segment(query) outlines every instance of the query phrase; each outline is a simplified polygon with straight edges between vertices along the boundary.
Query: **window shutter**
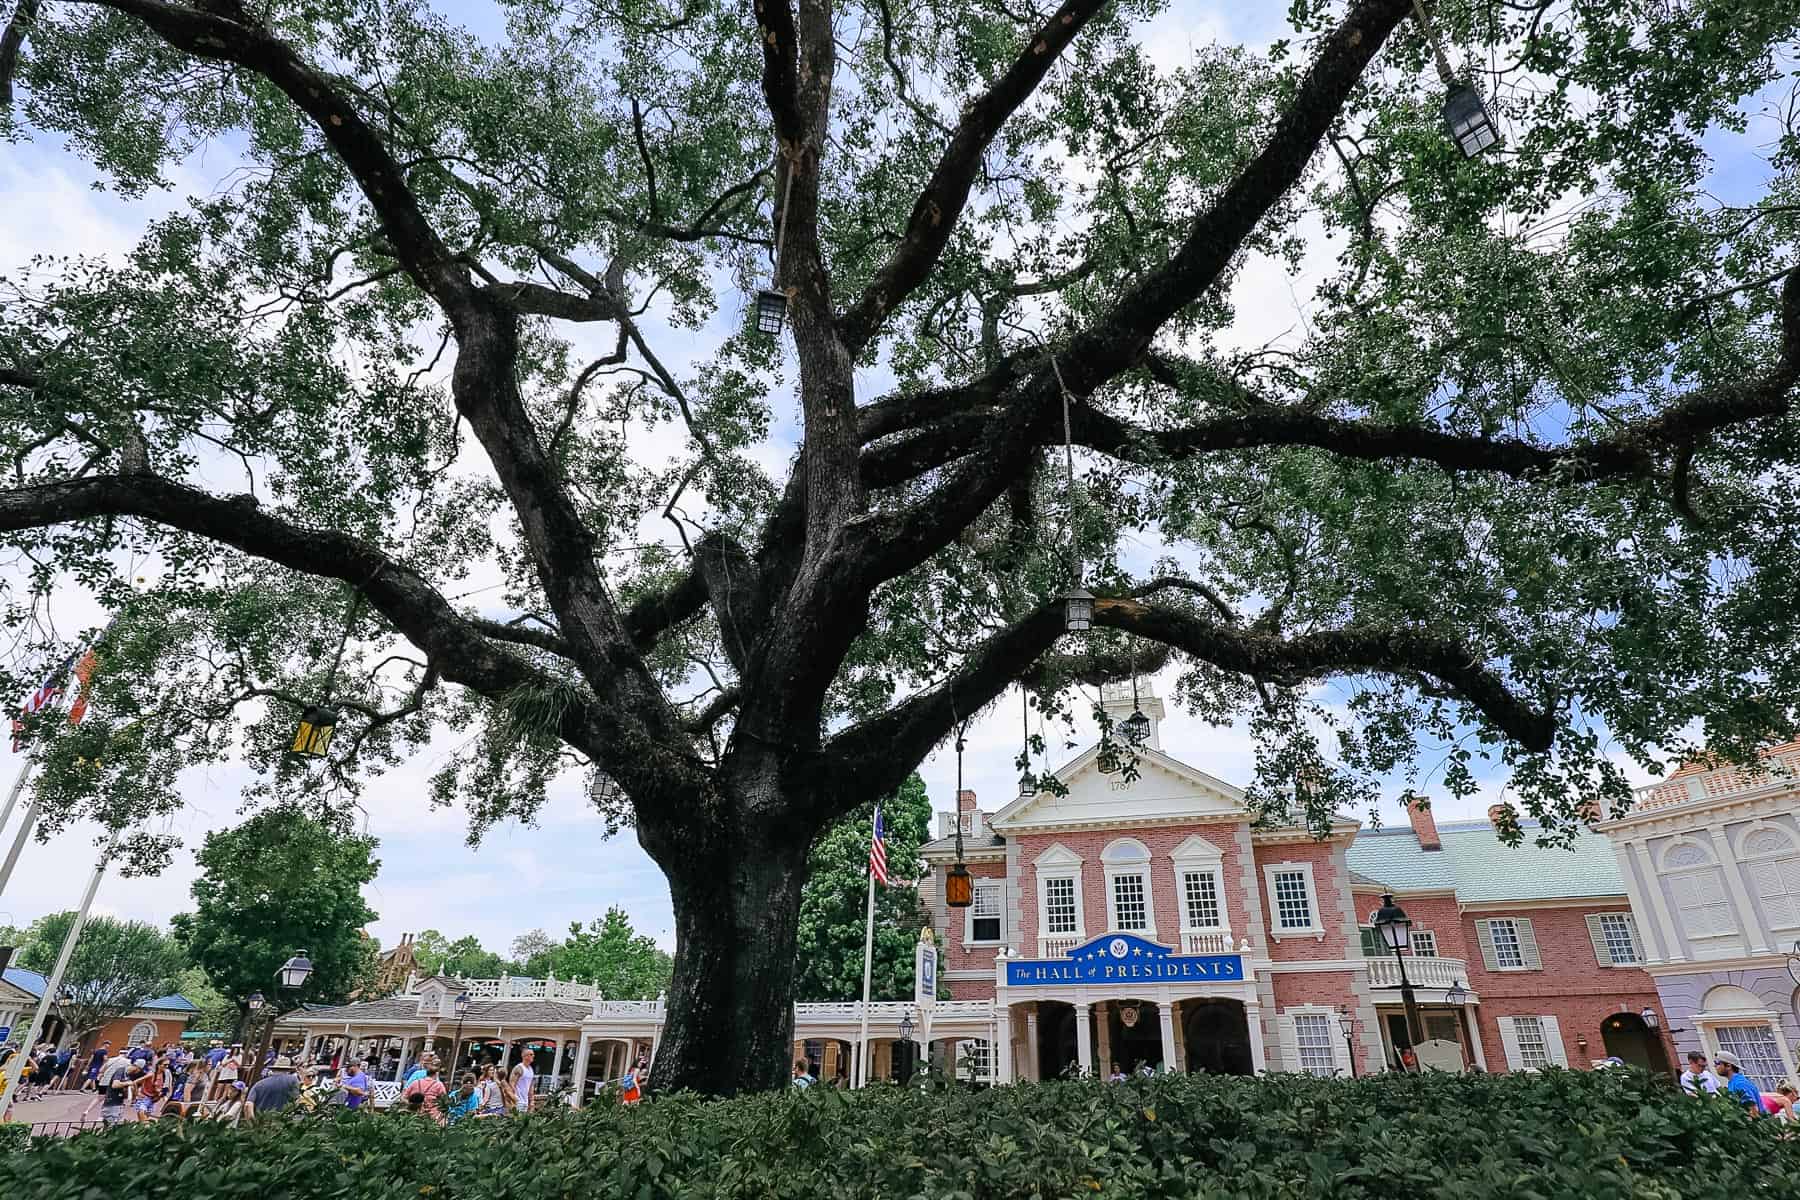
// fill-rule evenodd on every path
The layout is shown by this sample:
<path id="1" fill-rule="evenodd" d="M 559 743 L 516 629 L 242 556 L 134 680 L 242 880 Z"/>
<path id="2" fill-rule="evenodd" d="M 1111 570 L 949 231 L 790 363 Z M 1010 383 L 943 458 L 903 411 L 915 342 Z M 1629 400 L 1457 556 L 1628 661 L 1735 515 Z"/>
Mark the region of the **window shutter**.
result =
<path id="1" fill-rule="evenodd" d="M 1485 968 L 1490 971 L 1498 970 L 1498 966 L 1490 926 L 1488 920 L 1476 920 L 1475 925 L 1479 946 Z M 1510 1024 L 1506 1027 L 1510 1030 Z"/>
<path id="2" fill-rule="evenodd" d="M 1637 963 L 1642 964 L 1646 957 L 1644 947 L 1634 914 L 1626 914 L 1626 921 L 1629 929 L 1631 942 Z"/>
<path id="3" fill-rule="evenodd" d="M 1332 1014 L 1329 1021 L 1334 1062 L 1343 1077 L 1348 1078 L 1353 1074 L 1350 1047 L 1336 1015 Z"/>
<path id="4" fill-rule="evenodd" d="M 1568 1067 L 1569 1065 L 1557 1017 L 1547 1015 L 1539 1016 L 1551 1062 L 1560 1067 Z"/>
<path id="5" fill-rule="evenodd" d="M 1615 965 L 1607 945 L 1601 923 L 1601 917 L 1597 914 L 1589 914 L 1585 917 L 1591 942 L 1598 964 L 1604 966 Z"/>
<path id="6" fill-rule="evenodd" d="M 1524 968 L 1530 970 L 1542 970 L 1542 965 L 1538 950 L 1531 919 L 1521 918 L 1515 921 L 1515 928 L 1519 939 Z"/>
<path id="7" fill-rule="evenodd" d="M 1283 1013 L 1278 1016 L 1277 1025 L 1282 1057 L 1282 1063 L 1279 1069 L 1283 1071 L 1296 1072 L 1301 1070 L 1298 1048 L 1297 1034 L 1293 1016 Z"/>
<path id="8" fill-rule="evenodd" d="M 1512 1017 L 1501 1017 L 1497 1020 L 1502 1046 L 1508 1069 L 1515 1071 L 1521 1069 L 1521 1065 L 1517 1038 Z"/>

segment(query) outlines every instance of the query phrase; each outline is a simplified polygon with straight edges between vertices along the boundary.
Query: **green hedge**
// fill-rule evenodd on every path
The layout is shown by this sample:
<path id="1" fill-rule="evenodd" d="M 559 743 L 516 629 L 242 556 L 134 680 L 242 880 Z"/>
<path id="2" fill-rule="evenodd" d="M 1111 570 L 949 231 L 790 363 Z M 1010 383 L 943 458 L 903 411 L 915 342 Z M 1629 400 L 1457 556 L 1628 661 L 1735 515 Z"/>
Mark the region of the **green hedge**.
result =
<path id="1" fill-rule="evenodd" d="M 0 1197 L 70 1200 L 428 1197 L 432 1200 L 627 1200 L 657 1197 L 764 1198 L 1151 1197 L 1266 1198 L 1367 1197 L 1371 1200 L 1660 1200 L 1676 1197 L 1800 1196 L 1800 1141 L 1784 1140 L 1774 1121 L 1751 1121 L 1724 1102 L 1692 1099 L 1635 1072 L 1549 1072 L 1535 1076 L 1395 1077 L 1332 1081 L 1175 1076 L 1116 1085 L 1062 1081 L 986 1092 L 923 1093 L 884 1088 L 853 1095 L 823 1088 L 724 1102 L 669 1098 L 640 1106 L 467 1123 L 444 1132 L 409 1114 L 272 1119 L 244 1129 L 162 1123 L 34 1142 L 31 1152 L 0 1158 Z"/>

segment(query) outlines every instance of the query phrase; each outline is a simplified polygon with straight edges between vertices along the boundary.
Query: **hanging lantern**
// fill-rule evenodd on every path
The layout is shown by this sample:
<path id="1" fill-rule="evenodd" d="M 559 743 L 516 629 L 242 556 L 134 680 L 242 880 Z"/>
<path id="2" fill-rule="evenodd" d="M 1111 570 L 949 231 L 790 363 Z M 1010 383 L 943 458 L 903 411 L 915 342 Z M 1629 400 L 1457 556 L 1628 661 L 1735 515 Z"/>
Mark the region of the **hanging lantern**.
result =
<path id="1" fill-rule="evenodd" d="M 1078 585 L 1065 594 L 1065 631 L 1070 632 L 1085 632 L 1091 629 L 1095 598 L 1093 593 Z"/>
<path id="2" fill-rule="evenodd" d="M 1453 84 L 1448 93 L 1443 108 L 1444 122 L 1452 138 L 1467 158 L 1473 158 L 1500 142 L 1500 136 L 1480 94 L 1468 84 Z"/>
<path id="3" fill-rule="evenodd" d="M 1020 797 L 1034 797 L 1038 790 L 1037 780 L 1030 767 L 1031 753 L 1031 745 L 1029 724 L 1030 706 L 1030 694 L 1021 688 L 1023 738 L 1022 749 L 1019 761 L 1022 772 L 1019 789 Z"/>
<path id="4" fill-rule="evenodd" d="M 291 748 L 292 753 L 310 757 L 321 758 L 326 756 L 338 719 L 338 713 L 330 708 L 318 705 L 311 705 L 303 712 Z"/>
<path id="5" fill-rule="evenodd" d="M 780 335 L 784 326 L 787 304 L 787 296 L 782 292 L 770 289 L 763 289 L 756 292 L 755 303 L 756 326 L 758 333 L 772 337 Z"/>
<path id="6" fill-rule="evenodd" d="M 1033 773 L 1027 771 L 1021 775 L 1019 790 L 1020 797 L 1028 798 L 1036 795 L 1038 790 L 1037 779 Z"/>
<path id="7" fill-rule="evenodd" d="M 948 871 L 945 878 L 945 895 L 948 906 L 955 908 L 969 908 L 972 904 L 972 875 L 960 858 Z"/>
<path id="8" fill-rule="evenodd" d="M 1134 713 L 1120 724 L 1120 733 L 1132 746 L 1140 746 L 1147 740 L 1150 730 L 1150 719 L 1139 709 L 1134 709 Z"/>

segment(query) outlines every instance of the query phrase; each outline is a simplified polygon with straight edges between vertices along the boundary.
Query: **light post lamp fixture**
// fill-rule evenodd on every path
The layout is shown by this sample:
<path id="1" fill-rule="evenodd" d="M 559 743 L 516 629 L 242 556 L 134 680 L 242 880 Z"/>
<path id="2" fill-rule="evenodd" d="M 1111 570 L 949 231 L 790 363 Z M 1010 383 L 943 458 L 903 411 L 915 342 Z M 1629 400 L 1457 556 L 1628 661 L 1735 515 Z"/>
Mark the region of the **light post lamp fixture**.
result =
<path id="1" fill-rule="evenodd" d="M 246 999 L 246 1006 L 249 1011 L 253 1013 L 259 1012 L 265 1005 L 266 1001 L 262 993 L 258 992 L 254 992 Z"/>
<path id="2" fill-rule="evenodd" d="M 1426 15 L 1422 0 L 1413 0 L 1415 16 L 1430 46 L 1439 76 L 1447 90 L 1442 112 L 1445 129 L 1466 158 L 1473 158 L 1501 142 L 1499 132 L 1481 95 L 1471 84 L 1456 78 L 1437 33 Z"/>
<path id="3" fill-rule="evenodd" d="M 1065 632 L 1085 632 L 1091 629 L 1094 610 L 1095 597 L 1093 593 L 1078 584 L 1064 595 L 1065 615 Z"/>
<path id="4" fill-rule="evenodd" d="M 313 966 L 304 949 L 299 949 L 276 971 L 277 991 L 295 991 L 303 987 L 313 971 Z M 279 1005 L 268 1005 L 260 992 L 252 994 L 247 1003 L 253 1012 L 266 1006 L 271 1008 L 259 1058 L 252 1068 L 252 1081 L 261 1077 L 273 1038 L 273 1030 L 280 1016 Z"/>
<path id="5" fill-rule="evenodd" d="M 1372 915 L 1370 923 L 1378 931 L 1384 942 L 1395 954 L 1400 976 L 1399 988 L 1405 1013 L 1410 1048 L 1415 1049 L 1422 1039 L 1422 1027 L 1414 991 L 1406 972 L 1403 951 L 1410 949 L 1410 931 L 1412 922 L 1401 907 L 1396 904 L 1391 893 L 1384 893 L 1382 906 Z"/>
<path id="6" fill-rule="evenodd" d="M 904 1013 L 898 1023 L 897 1030 L 901 1039 L 910 1041 L 916 1028 L 910 1011 Z"/>
<path id="7" fill-rule="evenodd" d="M 1134 747 L 1140 746 L 1147 740 L 1150 730 L 1150 720 L 1141 710 L 1138 689 L 1138 682 L 1135 670 L 1135 641 L 1133 647 L 1132 681 L 1133 713 L 1120 724 L 1120 732 L 1127 742 Z"/>
<path id="8" fill-rule="evenodd" d="M 1348 1009 L 1340 1008 L 1337 1015 L 1341 1031 L 1346 1045 L 1347 1055 L 1349 1059 L 1352 1078 L 1358 1078 L 1353 1042 L 1354 1022 L 1354 1017 Z"/>
<path id="9" fill-rule="evenodd" d="M 1660 1022 L 1657 1014 L 1653 1007 L 1645 1006 L 1638 1015 L 1647 1031 L 1654 1032 L 1658 1030 Z"/>
<path id="10" fill-rule="evenodd" d="M 1462 1007 L 1467 1001 L 1467 993 L 1461 981 L 1457 981 L 1445 992 L 1445 1003 L 1454 1007 Z"/>
<path id="11" fill-rule="evenodd" d="M 454 1003 L 457 1019 L 456 1040 L 452 1050 L 451 1061 L 451 1071 L 453 1075 L 458 1068 L 458 1056 L 461 1052 L 462 1044 L 463 1023 L 470 1005 L 470 996 L 464 991 L 455 998 Z"/>

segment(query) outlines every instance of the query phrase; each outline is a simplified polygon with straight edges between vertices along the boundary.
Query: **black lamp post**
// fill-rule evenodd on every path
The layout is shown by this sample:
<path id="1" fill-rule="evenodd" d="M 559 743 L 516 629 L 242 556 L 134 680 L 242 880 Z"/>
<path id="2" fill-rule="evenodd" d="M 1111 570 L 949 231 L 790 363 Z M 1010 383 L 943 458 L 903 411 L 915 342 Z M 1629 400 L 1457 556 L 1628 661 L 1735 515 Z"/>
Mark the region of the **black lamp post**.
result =
<path id="1" fill-rule="evenodd" d="M 462 1048 L 463 1023 L 470 1004 L 470 996 L 465 992 L 459 994 L 455 999 L 454 1004 L 457 1017 L 456 1039 L 451 1056 L 451 1070 L 453 1075 L 459 1068 L 457 1060 Z"/>
<path id="2" fill-rule="evenodd" d="M 1340 1008 L 1338 1012 L 1338 1020 L 1345 1042 L 1350 1065 L 1351 1073 L 1353 1079 L 1358 1077 L 1353 1043 L 1354 1017 L 1347 1009 Z"/>
<path id="3" fill-rule="evenodd" d="M 1396 904 L 1391 893 L 1384 893 L 1382 906 L 1371 916 L 1371 924 L 1380 934 L 1385 944 L 1394 952 L 1399 969 L 1401 998 L 1404 1008 L 1410 1049 L 1415 1049 L 1422 1039 L 1422 1029 L 1415 994 L 1405 969 L 1403 952 L 1410 947 L 1410 930 L 1412 922 L 1401 907 Z"/>
<path id="4" fill-rule="evenodd" d="M 305 950 L 300 949 L 276 971 L 277 991 L 295 991 L 302 988 L 314 970 Z M 263 1041 L 261 1054 L 252 1071 L 253 1078 L 261 1078 L 273 1039 L 273 1029 L 279 1018 L 279 1004 L 270 1014 Z M 268 1004 L 260 992 L 251 994 L 246 1004 L 254 1013 Z"/>

